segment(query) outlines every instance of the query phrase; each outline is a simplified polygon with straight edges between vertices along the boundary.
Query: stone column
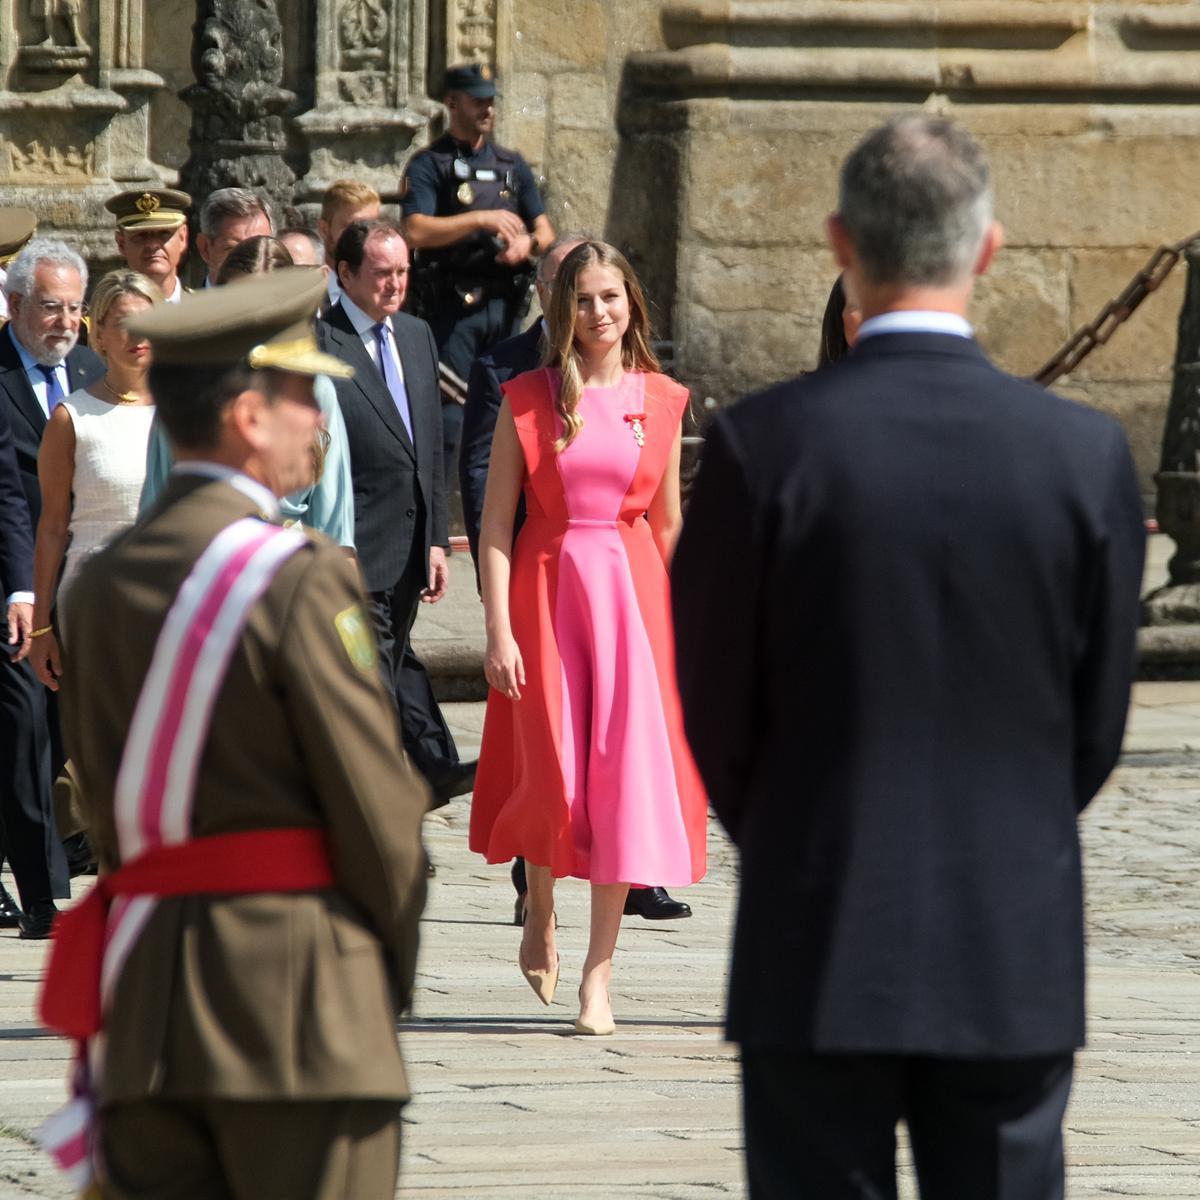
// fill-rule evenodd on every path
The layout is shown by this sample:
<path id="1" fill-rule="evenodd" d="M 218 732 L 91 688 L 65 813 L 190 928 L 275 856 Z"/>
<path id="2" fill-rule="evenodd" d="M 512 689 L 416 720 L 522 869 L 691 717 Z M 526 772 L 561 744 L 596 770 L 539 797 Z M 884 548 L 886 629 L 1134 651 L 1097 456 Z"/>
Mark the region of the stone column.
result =
<path id="1" fill-rule="evenodd" d="M 387 199 L 396 199 L 403 166 L 415 143 L 420 144 L 438 107 L 425 96 L 429 0 L 318 0 L 316 42 L 316 103 L 294 122 L 308 144 L 311 167 L 297 187 L 297 200 L 316 203 L 333 180 L 347 176 L 367 181 Z"/>
<path id="2" fill-rule="evenodd" d="M 295 176 L 285 160 L 286 140 L 282 114 L 295 97 L 281 86 L 283 73 L 282 35 L 276 0 L 197 0 L 192 51 L 193 68 L 197 82 L 180 94 L 192 110 L 191 155 L 181 174 L 181 184 L 200 204 L 213 191 L 228 186 L 251 187 L 279 211 L 291 202 Z"/>
<path id="3" fill-rule="evenodd" d="M 1187 287 L 1180 314 L 1174 380 L 1164 431 L 1160 471 L 1157 475 L 1157 516 L 1161 529 L 1173 539 L 1177 549 L 1169 564 L 1170 582 L 1146 598 L 1145 623 L 1152 626 L 1200 625 L 1200 242 L 1191 246 L 1187 253 Z"/>

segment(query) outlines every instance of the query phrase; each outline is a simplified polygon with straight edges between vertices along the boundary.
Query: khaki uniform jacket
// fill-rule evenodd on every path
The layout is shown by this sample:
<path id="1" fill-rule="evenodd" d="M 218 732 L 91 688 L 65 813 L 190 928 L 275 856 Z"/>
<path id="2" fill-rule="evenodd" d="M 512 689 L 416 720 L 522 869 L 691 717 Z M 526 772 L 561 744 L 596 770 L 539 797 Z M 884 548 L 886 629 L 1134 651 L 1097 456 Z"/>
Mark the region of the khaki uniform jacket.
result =
<path id="1" fill-rule="evenodd" d="M 364 602 L 357 568 L 341 549 L 313 534 L 313 544 L 287 560 L 253 610 L 218 697 L 195 788 L 193 830 L 195 837 L 256 829 L 327 827 L 337 891 L 162 899 L 125 964 L 107 1017 L 103 1102 L 146 1097 L 267 1099 L 408 1098 L 394 1022 L 411 994 L 426 876 L 419 826 L 429 796 L 401 750 L 395 713 L 381 685 L 372 642 L 343 637 L 334 619 Z M 113 791 L 127 729 L 166 613 L 195 561 L 222 528 L 257 511 L 252 501 L 227 483 L 180 473 L 145 519 L 86 563 L 68 595 L 62 693 L 66 734 L 75 761 L 102 871 L 120 864 L 113 818 Z"/>

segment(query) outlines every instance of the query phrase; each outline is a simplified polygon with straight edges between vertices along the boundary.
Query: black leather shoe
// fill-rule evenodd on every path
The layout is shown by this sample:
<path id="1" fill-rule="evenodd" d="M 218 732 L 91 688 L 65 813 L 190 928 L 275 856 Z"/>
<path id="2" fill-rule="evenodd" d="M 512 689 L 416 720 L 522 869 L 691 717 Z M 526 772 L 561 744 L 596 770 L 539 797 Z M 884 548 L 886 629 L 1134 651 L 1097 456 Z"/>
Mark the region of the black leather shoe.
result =
<path id="1" fill-rule="evenodd" d="M 19 938 L 26 940 L 38 940 L 50 938 L 54 920 L 59 912 L 51 899 L 47 901 L 36 901 L 31 904 L 27 912 L 22 915 L 19 924 L 20 929 Z"/>
<path id="2" fill-rule="evenodd" d="M 472 791 L 476 774 L 477 760 L 455 764 L 438 777 L 436 782 L 431 781 L 431 787 L 436 805 L 441 805 L 456 797 Z"/>
<path id="3" fill-rule="evenodd" d="M 638 915 L 648 920 L 666 920 L 687 918 L 693 914 L 689 904 L 672 899 L 665 889 L 660 887 L 630 889 L 623 911 L 625 915 Z"/>
<path id="4" fill-rule="evenodd" d="M 0 885 L 0 928 L 17 928 L 23 914 L 18 904 L 2 885 Z"/>
<path id="5" fill-rule="evenodd" d="M 80 832 L 64 839 L 62 844 L 68 865 L 70 877 L 74 878 L 83 875 L 93 875 L 97 874 L 98 864 L 87 837 L 86 833 Z"/>

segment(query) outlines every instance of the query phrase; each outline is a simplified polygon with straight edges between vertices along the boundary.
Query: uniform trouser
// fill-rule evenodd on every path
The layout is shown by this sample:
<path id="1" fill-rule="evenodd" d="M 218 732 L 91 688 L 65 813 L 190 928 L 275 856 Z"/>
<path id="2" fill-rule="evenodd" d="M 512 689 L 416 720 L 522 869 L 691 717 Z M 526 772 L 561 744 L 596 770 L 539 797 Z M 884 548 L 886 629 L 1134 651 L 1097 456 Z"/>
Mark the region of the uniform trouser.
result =
<path id="1" fill-rule="evenodd" d="M 414 547 L 405 571 L 392 588 L 370 594 L 368 608 L 376 636 L 385 686 L 396 701 L 403 744 L 414 764 L 435 789 L 459 760 L 457 748 L 437 702 L 426 670 L 412 649 L 410 635 L 418 611 L 421 591 L 427 586 L 428 568 L 418 547 Z"/>
<path id="2" fill-rule="evenodd" d="M 1058 1200 L 1064 1196 L 1064 1163 L 1061 1127 L 1072 1080 L 1073 1054 L 1034 1058 L 977 1060 L 843 1054 L 807 1054 L 749 1048 L 742 1052 L 746 1154 L 750 1200 L 896 1200 L 895 1130 L 900 1119 L 906 1122 L 922 1200 Z"/>
<path id="3" fill-rule="evenodd" d="M 394 1200 L 398 1172 L 401 1131 L 400 1102 L 371 1100 L 257 1101 L 213 1099 L 192 1101 L 146 1100 L 116 1104 L 103 1110 L 100 1119 L 100 1153 L 105 1177 L 100 1190 L 106 1200 Z"/>
<path id="4" fill-rule="evenodd" d="M 51 696 L 36 677 L 27 661 L 15 665 L 0 655 L 0 855 L 9 859 L 23 906 L 70 896 L 69 875 L 64 853 L 55 826 L 52 804 L 51 778 L 55 758 L 62 757 L 53 734 L 57 713 Z"/>

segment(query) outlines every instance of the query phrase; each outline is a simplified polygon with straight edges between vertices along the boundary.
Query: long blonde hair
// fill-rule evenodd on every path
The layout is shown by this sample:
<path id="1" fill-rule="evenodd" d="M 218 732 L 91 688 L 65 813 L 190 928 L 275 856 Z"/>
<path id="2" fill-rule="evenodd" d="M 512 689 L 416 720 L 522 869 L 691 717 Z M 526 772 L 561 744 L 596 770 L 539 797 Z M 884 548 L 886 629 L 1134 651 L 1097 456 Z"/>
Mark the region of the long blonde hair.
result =
<path id="1" fill-rule="evenodd" d="M 651 347 L 651 333 L 647 306 L 639 281 L 625 256 L 611 244 L 590 240 L 579 244 L 565 257 L 556 274 L 546 317 L 550 332 L 542 364 L 558 368 L 560 375 L 560 385 L 555 407 L 564 425 L 564 433 L 555 443 L 555 451 L 560 454 L 578 435 L 584 424 L 577 410 L 584 390 L 580 359 L 574 344 L 577 309 L 577 283 L 580 272 L 593 265 L 608 268 L 623 277 L 630 312 L 629 323 L 622 339 L 622 365 L 625 370 L 659 371 L 660 364 Z"/>

